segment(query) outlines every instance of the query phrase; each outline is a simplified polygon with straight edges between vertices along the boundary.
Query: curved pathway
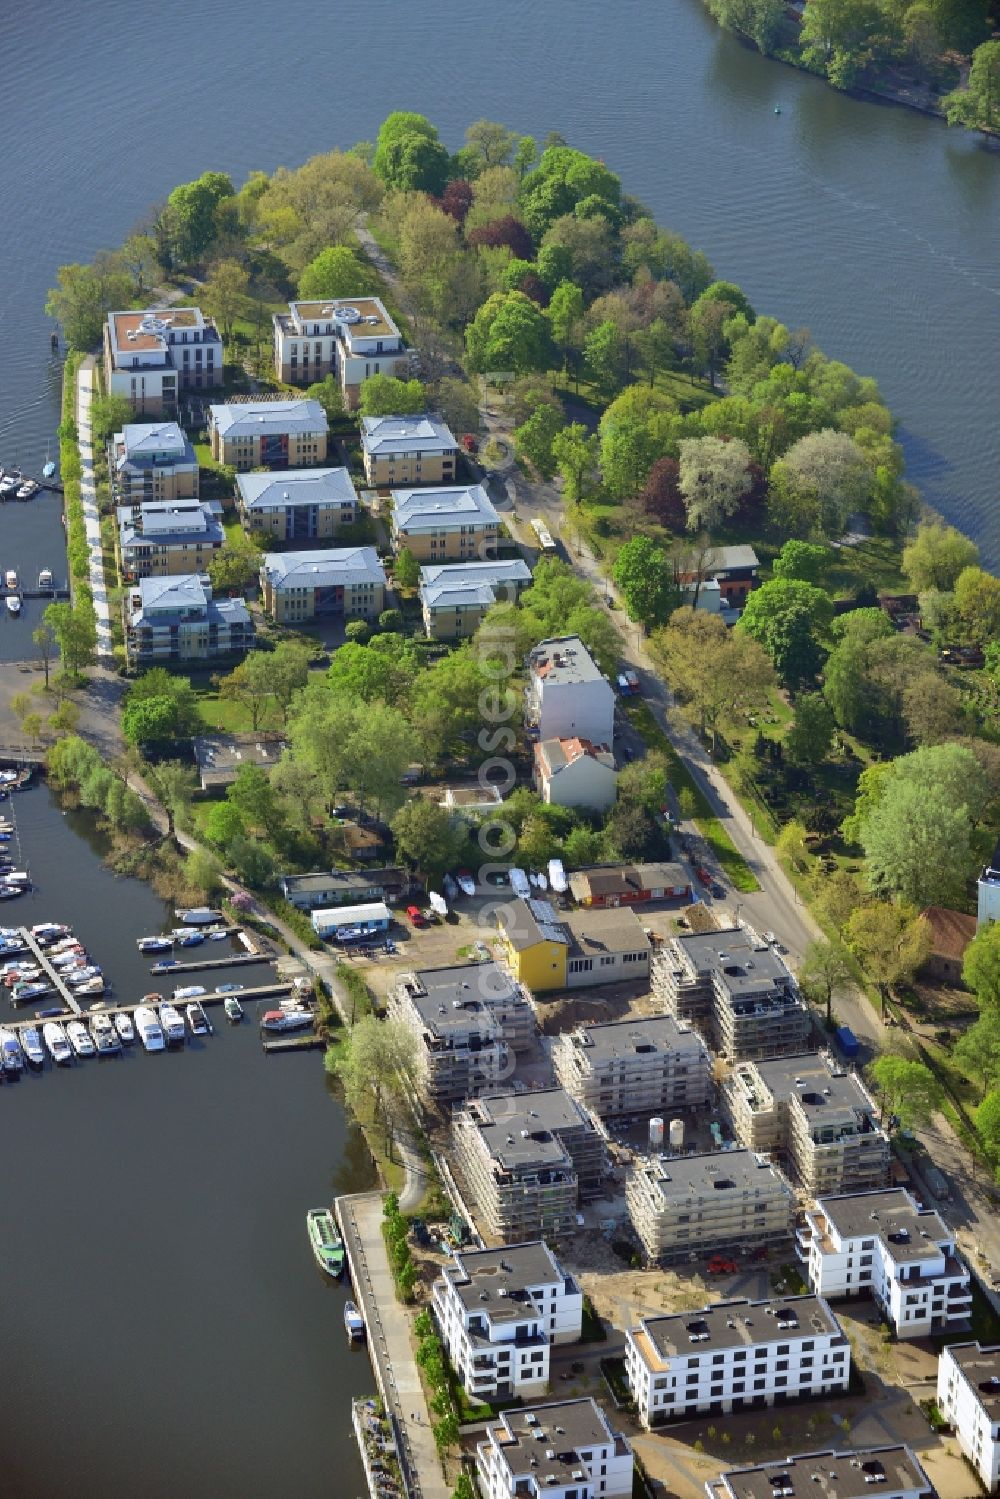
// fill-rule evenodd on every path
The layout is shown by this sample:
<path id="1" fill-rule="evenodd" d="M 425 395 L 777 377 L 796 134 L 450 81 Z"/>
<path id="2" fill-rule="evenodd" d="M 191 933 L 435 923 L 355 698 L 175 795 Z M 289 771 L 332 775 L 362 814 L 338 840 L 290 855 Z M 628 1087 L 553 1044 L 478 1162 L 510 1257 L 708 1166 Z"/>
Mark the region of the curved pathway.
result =
<path id="1" fill-rule="evenodd" d="M 96 384 L 96 364 L 93 356 L 88 356 L 81 363 L 77 376 L 76 406 L 79 449 L 82 467 L 81 492 L 85 529 L 89 552 L 90 582 L 97 622 L 97 657 L 99 662 L 109 663 L 113 658 L 109 601 L 104 572 L 100 519 L 97 498 L 90 410 Z"/>

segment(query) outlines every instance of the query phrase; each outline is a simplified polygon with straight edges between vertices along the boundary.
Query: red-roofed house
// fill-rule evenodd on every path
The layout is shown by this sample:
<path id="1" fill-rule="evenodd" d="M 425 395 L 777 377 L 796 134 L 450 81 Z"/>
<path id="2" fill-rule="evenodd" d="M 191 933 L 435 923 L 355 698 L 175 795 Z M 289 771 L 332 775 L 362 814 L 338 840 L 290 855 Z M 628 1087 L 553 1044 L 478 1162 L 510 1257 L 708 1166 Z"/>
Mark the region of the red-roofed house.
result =
<path id="1" fill-rule="evenodd" d="M 931 953 L 922 970 L 929 976 L 948 983 L 960 983 L 965 950 L 976 933 L 977 925 L 975 917 L 947 908 L 932 906 L 925 909 L 921 914 L 931 928 L 933 943 Z"/>
<path id="2" fill-rule="evenodd" d="M 615 802 L 617 776 L 613 754 L 607 746 L 596 746 L 588 740 L 576 738 L 542 740 L 534 746 L 534 777 L 536 788 L 545 803 L 569 807 L 581 807 L 597 810 L 607 810 Z"/>

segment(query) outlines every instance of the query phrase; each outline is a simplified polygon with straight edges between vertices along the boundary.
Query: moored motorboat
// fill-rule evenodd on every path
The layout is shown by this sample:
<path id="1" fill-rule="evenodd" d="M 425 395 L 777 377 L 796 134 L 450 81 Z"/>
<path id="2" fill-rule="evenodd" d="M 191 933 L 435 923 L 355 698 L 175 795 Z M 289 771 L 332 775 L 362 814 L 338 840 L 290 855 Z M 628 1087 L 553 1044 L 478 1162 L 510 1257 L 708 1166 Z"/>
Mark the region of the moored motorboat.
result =
<path id="1" fill-rule="evenodd" d="M 164 1034 L 155 1010 L 148 1006 L 138 1006 L 134 1013 L 135 1026 L 142 1044 L 146 1051 L 151 1052 L 162 1051 L 165 1046 Z"/>
<path id="2" fill-rule="evenodd" d="M 40 569 L 38 577 L 38 586 L 39 590 L 49 590 L 53 588 L 54 584 L 53 574 L 51 570 L 47 568 Z"/>
<path id="3" fill-rule="evenodd" d="M 165 1001 L 160 1005 L 159 1012 L 160 1023 L 168 1045 L 178 1046 L 183 1044 L 185 1039 L 185 1027 L 183 1017 L 173 1004 Z"/>
<path id="4" fill-rule="evenodd" d="M 223 1005 L 224 1011 L 228 1020 L 233 1024 L 238 1023 L 242 1021 L 244 1012 L 239 1000 L 234 995 L 230 995 L 225 998 Z"/>
<path id="5" fill-rule="evenodd" d="M 81 1059 L 91 1057 L 96 1054 L 96 1049 L 93 1039 L 83 1022 L 79 1020 L 72 1020 L 67 1023 L 65 1029 L 67 1038 L 76 1056 Z"/>
<path id="6" fill-rule="evenodd" d="M 53 992 L 51 986 L 44 982 L 25 982 L 13 984 L 11 999 L 15 1005 L 30 1002 L 44 997 Z"/>
<path id="7" fill-rule="evenodd" d="M 5 574 L 5 587 L 9 590 L 17 590 L 19 586 L 18 574 L 15 569 L 8 569 Z"/>
<path id="8" fill-rule="evenodd" d="M 61 1025 L 53 1021 L 48 1021 L 43 1028 L 43 1037 L 45 1045 L 53 1061 L 58 1065 L 70 1065 L 73 1053 L 66 1035 Z"/>
<path id="9" fill-rule="evenodd" d="M 99 1054 L 106 1055 L 121 1051 L 121 1042 L 110 1016 L 105 1012 L 98 1012 L 92 1015 L 90 1023 L 90 1032 Z"/>
<path id="10" fill-rule="evenodd" d="M 5 1075 L 17 1076 L 22 1072 L 24 1065 L 24 1056 L 19 1039 L 15 1032 L 5 1027 L 0 1027 L 0 1064 Z"/>
<path id="11" fill-rule="evenodd" d="M 91 996 L 100 995 L 106 992 L 106 984 L 104 978 L 99 976 L 89 977 L 85 981 L 74 986 L 74 992 L 80 996 Z"/>
<path id="12" fill-rule="evenodd" d="M 15 498 L 19 501 L 26 501 L 31 499 L 37 491 L 38 487 L 36 483 L 30 479 L 25 481 L 19 486 L 15 492 Z"/>
<path id="13" fill-rule="evenodd" d="M 321 1270 L 330 1277 L 338 1277 L 342 1272 L 344 1264 L 344 1247 L 332 1213 L 327 1208 L 315 1208 L 307 1211 L 307 1230 L 314 1257 Z"/>
<path id="14" fill-rule="evenodd" d="M 135 1039 L 135 1031 L 132 1020 L 125 1012 L 119 1012 L 114 1015 L 113 1022 L 118 1035 L 123 1045 L 127 1046 L 133 1044 Z"/>
<path id="15" fill-rule="evenodd" d="M 137 945 L 140 952 L 160 952 L 170 950 L 173 944 L 173 938 L 165 936 L 149 936 L 138 939 Z"/>
<path id="16" fill-rule="evenodd" d="M 188 1004 L 185 1009 L 188 1024 L 193 1036 L 205 1035 L 209 1033 L 210 1027 L 207 1016 L 201 1004 L 197 1000 Z"/>
<path id="17" fill-rule="evenodd" d="M 183 947 L 190 947 L 204 943 L 206 939 L 205 934 L 198 930 L 192 930 L 177 939 L 177 945 Z"/>
<path id="18" fill-rule="evenodd" d="M 204 986 L 200 985 L 189 985 L 175 988 L 173 992 L 173 998 L 175 1001 L 199 998 L 207 992 Z"/>
<path id="19" fill-rule="evenodd" d="M 310 1011 L 302 1010 L 284 1010 L 280 1009 L 266 1012 L 261 1019 L 261 1029 L 272 1032 L 282 1032 L 299 1030 L 311 1025 L 314 1017 Z"/>
<path id="20" fill-rule="evenodd" d="M 38 1070 L 44 1066 L 44 1051 L 39 1030 L 33 1026 L 23 1027 L 20 1033 L 21 1047 L 29 1067 Z"/>
<path id="21" fill-rule="evenodd" d="M 363 1341 L 367 1333 L 364 1319 L 353 1300 L 346 1300 L 344 1308 L 344 1316 L 345 1328 L 351 1341 Z"/>
<path id="22" fill-rule="evenodd" d="M 19 615 L 21 611 L 21 600 L 19 596 L 15 594 L 8 594 L 6 598 L 6 607 L 9 614 L 13 616 Z"/>

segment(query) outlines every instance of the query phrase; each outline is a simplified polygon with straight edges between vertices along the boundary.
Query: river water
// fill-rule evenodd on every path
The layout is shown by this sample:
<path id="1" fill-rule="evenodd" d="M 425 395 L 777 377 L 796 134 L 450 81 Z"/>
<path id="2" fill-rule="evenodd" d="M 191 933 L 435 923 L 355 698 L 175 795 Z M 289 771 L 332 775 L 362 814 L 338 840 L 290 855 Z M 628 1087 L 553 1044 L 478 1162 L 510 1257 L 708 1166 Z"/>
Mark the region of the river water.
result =
<path id="1" fill-rule="evenodd" d="M 122 0 L 4 6 L 5 100 L 0 178 L 0 461 L 39 470 L 58 424 L 61 365 L 51 354 L 43 301 L 57 266 L 114 245 L 171 186 L 212 167 L 243 176 L 372 136 L 390 108 L 425 111 L 454 148 L 471 118 L 487 115 L 540 138 L 553 129 L 606 160 L 661 220 L 707 252 L 720 274 L 739 282 L 759 308 L 811 329 L 825 351 L 878 378 L 901 423 L 910 474 L 931 503 L 977 538 L 992 565 L 1000 564 L 998 448 L 1000 385 L 1000 153 L 918 115 L 843 98 L 816 80 L 761 59 L 715 28 L 697 0 L 425 1 L 418 11 L 394 1 L 178 0 L 165 10 Z M 251 1025 L 181 1055 L 109 1061 L 0 1088 L 4 1141 L 0 1452 L 8 1495 L 273 1495 L 326 1488 L 349 1497 L 360 1487 L 348 1422 L 347 1396 L 370 1387 L 368 1363 L 343 1347 L 339 1290 L 320 1284 L 306 1255 L 304 1208 L 371 1182 L 363 1146 L 330 1096 L 316 1055 L 263 1059 Z M 72 921 L 125 996 L 147 987 L 133 938 L 163 924 L 163 904 L 142 884 L 113 878 L 77 823 L 37 789 L 16 802 L 39 893 L 1 916 Z M 57 507 L 51 500 L 0 509 L 0 567 L 65 572 Z M 30 604 L 19 622 L 0 620 L 0 659 L 18 659 L 34 622 Z"/>
<path id="2" fill-rule="evenodd" d="M 374 1184 L 364 1142 L 329 1092 L 319 1053 L 264 1057 L 256 1023 L 257 1000 L 242 1027 L 228 1027 L 214 1008 L 215 1035 L 187 1045 L 183 1053 L 126 1055 L 35 1075 L 0 1086 L 3 1125 L 2 1332 L 0 1339 L 0 1489 L 11 1498 L 231 1496 L 365 1492 L 350 1425 L 349 1398 L 373 1389 L 367 1354 L 348 1348 L 341 1318 L 347 1288 L 325 1281 L 311 1259 L 303 1221 L 307 1208 Z M 147 885 L 111 874 L 86 814 L 63 815 L 46 788 L 38 786 L 13 802 L 36 891 L 1 908 L 4 925 L 67 920 L 112 979 L 116 997 L 133 999 L 169 978 L 151 979 L 133 938 L 175 924 L 172 913 Z M 252 966 L 218 970 L 215 979 L 251 985 L 264 970 Z"/>
<path id="3" fill-rule="evenodd" d="M 0 183 L 3 304 L 0 310 L 0 455 L 39 465 L 57 415 L 58 364 L 50 359 L 42 302 L 57 265 L 117 244 L 152 203 L 205 168 L 226 169 L 235 178 L 372 136 L 393 107 L 425 111 L 454 148 L 469 120 L 486 114 L 541 138 L 553 128 L 606 160 L 661 219 L 707 252 L 720 274 L 740 282 L 755 304 L 793 325 L 808 324 L 825 351 L 876 377 L 901 423 L 910 474 L 930 502 L 977 538 L 991 563 L 1000 566 L 1000 152 L 920 114 L 843 97 L 815 79 L 759 57 L 716 28 L 698 0 L 506 0 L 426 0 L 417 11 L 394 0 L 282 1 L 177 0 L 164 12 L 126 0 L 92 0 L 86 7 L 38 0 L 29 6 L 4 6 L 5 74 L 18 83 L 5 108 Z"/>

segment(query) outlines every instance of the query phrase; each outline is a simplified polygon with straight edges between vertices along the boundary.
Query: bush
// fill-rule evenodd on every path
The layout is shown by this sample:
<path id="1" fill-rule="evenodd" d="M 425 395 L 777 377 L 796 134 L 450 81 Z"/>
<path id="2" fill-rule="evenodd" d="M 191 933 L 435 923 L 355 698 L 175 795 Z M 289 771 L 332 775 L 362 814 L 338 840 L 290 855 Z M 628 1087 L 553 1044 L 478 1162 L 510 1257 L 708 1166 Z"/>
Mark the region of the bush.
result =
<path id="1" fill-rule="evenodd" d="M 363 620 L 357 619 L 349 622 L 345 628 L 345 639 L 350 642 L 361 644 L 366 643 L 371 633 L 371 629 L 368 623 Z"/>

